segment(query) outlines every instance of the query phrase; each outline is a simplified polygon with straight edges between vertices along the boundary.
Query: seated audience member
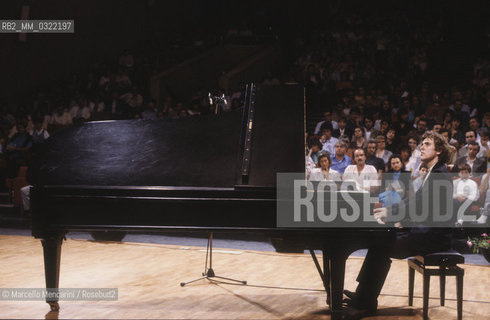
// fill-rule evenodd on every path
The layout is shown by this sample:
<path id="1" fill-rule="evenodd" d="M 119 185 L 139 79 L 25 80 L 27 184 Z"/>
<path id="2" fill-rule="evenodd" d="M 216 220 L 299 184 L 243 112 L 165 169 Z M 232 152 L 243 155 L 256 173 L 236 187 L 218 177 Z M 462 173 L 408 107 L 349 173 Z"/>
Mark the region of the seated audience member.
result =
<path id="1" fill-rule="evenodd" d="M 465 124 L 469 122 L 470 114 L 470 109 L 468 105 L 464 104 L 462 100 L 458 98 L 458 99 L 455 100 L 453 104 L 449 106 L 449 110 L 453 111 L 454 114 L 454 118 L 458 118 L 461 122 Z"/>
<path id="2" fill-rule="evenodd" d="M 433 124 L 432 130 L 435 132 L 440 133 L 440 132 L 443 127 L 443 123 L 441 122 L 437 122 Z"/>
<path id="3" fill-rule="evenodd" d="M 318 157 L 318 168 L 312 169 L 308 180 L 317 181 L 327 180 L 334 181 L 341 181 L 341 177 L 339 172 L 330 168 L 331 162 L 330 155 L 327 153 L 321 153 Z"/>
<path id="4" fill-rule="evenodd" d="M 30 132 L 32 143 L 32 149 L 33 153 L 38 152 L 40 147 L 50 136 L 47 130 L 43 128 L 43 119 L 38 117 L 34 117 L 36 118 L 33 118 L 33 123 L 34 127 L 32 132 Z"/>
<path id="5" fill-rule="evenodd" d="M 477 154 L 479 154 L 480 146 L 475 142 L 473 141 L 468 144 L 468 151 L 466 156 L 461 157 L 456 160 L 454 168 L 458 168 L 462 164 L 468 164 L 470 168 L 470 173 L 474 176 L 481 175 L 485 173 L 487 168 L 487 163 L 486 158 L 477 157 Z"/>
<path id="6" fill-rule="evenodd" d="M 56 129 L 58 129 L 62 127 L 67 126 L 72 124 L 72 119 L 70 115 L 67 110 L 63 109 L 64 108 L 60 106 L 56 108 L 55 112 L 52 113 L 50 121 L 50 125 L 52 126 Z"/>
<path id="7" fill-rule="evenodd" d="M 413 191 L 415 192 L 421 187 L 426 175 L 428 172 L 428 168 L 426 164 L 422 163 L 419 168 L 419 174 L 417 178 L 413 181 Z"/>
<path id="8" fill-rule="evenodd" d="M 403 163 L 407 172 L 412 172 L 417 169 L 417 164 L 411 157 L 411 150 L 409 146 L 405 145 L 406 146 L 401 146 L 400 151 L 400 155 Z"/>
<path id="9" fill-rule="evenodd" d="M 487 173 L 483 176 L 482 181 L 479 187 L 479 192 L 480 192 L 485 195 L 485 200 L 484 205 L 481 216 L 475 222 L 479 224 L 483 224 L 487 223 L 488 217 L 490 214 L 490 168 L 487 168 Z"/>
<path id="10" fill-rule="evenodd" d="M 457 159 L 457 150 L 454 146 L 449 144 L 450 152 L 450 156 L 449 160 L 447 164 L 448 165 L 448 169 L 452 169 Z M 439 133 L 443 136 L 447 143 L 448 142 L 449 143 L 451 139 L 450 136 L 450 131 L 444 128 L 442 128 Z"/>
<path id="11" fill-rule="evenodd" d="M 476 131 L 470 129 L 465 132 L 465 137 L 466 145 L 460 148 L 458 152 L 458 156 L 459 158 L 464 157 L 468 155 L 468 151 L 469 145 L 470 143 L 474 142 L 478 144 L 476 139 L 477 135 Z M 479 151 L 476 157 L 483 158 L 483 157 L 487 158 L 487 154 L 485 154 L 486 150 L 487 149 L 479 149 Z"/>
<path id="12" fill-rule="evenodd" d="M 378 121 L 380 121 L 379 132 L 378 134 L 370 138 L 375 138 L 377 135 L 382 134 L 386 135 L 388 131 L 391 127 L 390 126 L 390 122 L 386 119 L 382 119 Z M 376 129 L 376 127 L 372 127 L 375 129 Z"/>
<path id="13" fill-rule="evenodd" d="M 89 120 L 91 116 L 91 110 L 90 110 L 86 100 L 84 97 L 79 97 L 81 98 L 78 98 L 69 111 L 69 113 L 73 123 L 78 123 Z"/>
<path id="14" fill-rule="evenodd" d="M 351 137 L 352 133 L 352 131 L 348 128 L 347 127 L 347 120 L 345 116 L 341 116 L 338 122 L 338 128 L 333 130 L 332 135 L 334 137 L 338 139 L 342 136 L 346 136 Z"/>
<path id="15" fill-rule="evenodd" d="M 376 143 L 377 147 L 376 154 L 376 157 L 383 159 L 386 167 L 390 158 L 392 154 L 393 153 L 385 149 L 386 143 L 386 138 L 384 135 L 380 135 L 376 137 Z"/>
<path id="16" fill-rule="evenodd" d="M 322 152 L 326 152 L 329 154 L 334 154 L 335 150 L 335 145 L 338 141 L 338 139 L 334 137 L 332 137 L 332 128 L 330 124 L 328 123 L 324 123 L 321 128 L 322 135 L 320 139 L 320 141 L 322 144 Z"/>
<path id="17" fill-rule="evenodd" d="M 411 130 L 409 134 L 409 136 L 417 136 L 418 140 L 419 141 L 420 141 L 422 137 L 427 130 L 428 124 L 428 120 L 425 118 L 421 118 L 417 121 L 417 125 L 415 130 Z"/>
<path id="18" fill-rule="evenodd" d="M 25 165 L 26 161 L 26 153 L 31 149 L 32 145 L 32 139 L 30 135 L 26 132 L 24 123 L 19 122 L 16 126 L 17 126 L 17 132 L 8 142 L 6 147 L 6 151 L 5 155 L 7 168 L 7 178 L 14 178 L 17 174 L 20 166 Z"/>
<path id="19" fill-rule="evenodd" d="M 486 158 L 488 159 L 490 156 L 490 130 L 487 128 L 482 128 L 480 132 L 481 137 L 480 146 L 481 144 L 481 149 L 485 151 L 484 153 L 486 153 Z"/>
<path id="20" fill-rule="evenodd" d="M 373 118 L 369 115 L 366 115 L 364 118 L 364 136 L 367 141 L 368 141 L 373 138 L 377 137 L 380 133 L 380 132 L 374 129 L 373 128 L 374 122 Z"/>
<path id="21" fill-rule="evenodd" d="M 157 115 L 154 101 L 150 101 L 146 106 L 146 107 L 141 113 L 141 118 L 147 120 L 153 120 L 157 119 Z"/>
<path id="22" fill-rule="evenodd" d="M 330 111 L 325 111 L 323 114 L 324 118 L 325 119 L 319 122 L 318 122 L 315 128 L 314 134 L 319 135 L 321 132 L 321 127 L 325 124 L 330 124 L 332 130 L 338 129 L 338 124 L 337 122 L 332 120 L 332 115 Z"/>
<path id="23" fill-rule="evenodd" d="M 385 149 L 393 153 L 397 153 L 399 151 L 400 145 L 399 147 L 399 142 L 396 136 L 396 132 L 394 128 L 393 127 L 389 127 L 387 130 L 386 135 L 386 147 Z"/>
<path id="24" fill-rule="evenodd" d="M 409 114 L 407 109 L 405 108 L 401 108 L 398 113 L 398 121 L 395 122 L 393 126 L 397 134 L 400 138 L 400 140 L 406 142 L 407 136 L 408 138 L 409 133 L 413 128 L 408 120 Z"/>
<path id="25" fill-rule="evenodd" d="M 372 139 L 368 141 L 366 149 L 366 164 L 374 166 L 380 174 L 385 171 L 385 166 L 386 168 L 385 162 L 380 158 L 376 157 L 376 145 L 377 145 L 375 140 Z"/>
<path id="26" fill-rule="evenodd" d="M 407 196 L 407 191 L 409 190 L 410 174 L 405 171 L 405 168 L 400 155 L 395 154 L 391 156 L 388 162 L 388 169 L 387 173 L 383 174 L 382 179 L 382 192 L 379 196 L 380 201 L 385 207 L 393 204 L 398 203 Z"/>
<path id="27" fill-rule="evenodd" d="M 486 129 L 490 129 L 490 111 L 485 111 L 487 112 L 484 112 L 482 120 L 482 128 Z"/>
<path id="28" fill-rule="evenodd" d="M 356 189 L 360 191 L 367 191 L 373 193 L 379 190 L 380 183 L 378 173 L 375 167 L 371 165 L 368 165 L 365 163 L 366 157 L 365 153 L 363 149 L 359 148 L 354 151 L 354 165 L 349 165 L 345 170 L 343 176 L 343 181 L 350 181 L 355 182 Z"/>
<path id="29" fill-rule="evenodd" d="M 312 169 L 316 167 L 316 163 L 318 162 L 318 157 L 320 154 L 322 147 L 322 145 L 319 139 L 315 137 L 311 137 L 308 141 L 308 153 L 306 157 L 306 171 L 308 176 Z"/>
<path id="30" fill-rule="evenodd" d="M 346 155 L 347 147 L 346 143 L 342 140 L 340 140 L 336 143 L 335 148 L 335 154 L 332 156 L 331 160 L 331 168 L 335 170 L 341 174 L 343 174 L 345 170 L 348 166 L 352 164 L 352 162 L 351 158 Z"/>
<path id="31" fill-rule="evenodd" d="M 478 191 L 478 186 L 476 182 L 470 179 L 471 168 L 468 164 L 464 163 L 457 166 L 458 170 L 458 174 L 459 178 L 453 181 L 453 189 L 454 209 L 457 210 L 458 224 L 461 225 L 463 224 L 463 215 L 470 210 L 473 203 L 477 201 L 479 196 Z M 466 209 L 460 211 L 463 205 Z M 470 200 L 470 203 L 466 202 Z"/>
<path id="32" fill-rule="evenodd" d="M 456 147 L 457 148 L 461 147 L 460 146 L 465 144 L 465 132 L 462 130 L 461 125 L 461 120 L 458 118 L 453 118 L 451 122 L 451 137 L 450 144 Z"/>
<path id="33" fill-rule="evenodd" d="M 360 126 L 356 126 L 354 129 L 354 133 L 352 138 L 351 143 L 349 147 L 353 149 L 361 148 L 365 148 L 366 146 L 367 141 L 364 136 L 364 129 Z"/>
<path id="34" fill-rule="evenodd" d="M 476 116 L 472 116 L 469 120 L 469 129 L 474 131 L 476 135 L 476 142 L 480 144 L 481 139 L 480 130 L 480 122 Z"/>
<path id="35" fill-rule="evenodd" d="M 421 162 L 421 155 L 419 147 L 419 141 L 418 136 L 414 135 L 416 136 L 410 136 L 408 140 L 408 145 L 410 149 L 411 154 L 410 159 L 411 164 L 412 162 L 412 166 L 410 167 L 412 174 L 413 177 L 416 177 L 418 174 L 418 170 L 417 170 Z"/>

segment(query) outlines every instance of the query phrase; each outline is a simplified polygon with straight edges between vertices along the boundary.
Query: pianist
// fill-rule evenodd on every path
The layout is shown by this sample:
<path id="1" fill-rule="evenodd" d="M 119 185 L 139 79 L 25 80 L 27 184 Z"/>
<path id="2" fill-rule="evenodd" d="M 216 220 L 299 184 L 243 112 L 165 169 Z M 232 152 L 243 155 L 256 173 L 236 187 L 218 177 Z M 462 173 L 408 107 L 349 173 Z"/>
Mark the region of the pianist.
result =
<path id="1" fill-rule="evenodd" d="M 344 290 L 345 295 L 349 298 L 344 300 L 348 307 L 345 311 L 346 319 L 357 319 L 374 314 L 377 308 L 377 300 L 391 265 L 391 258 L 405 258 L 411 256 L 446 250 L 450 247 L 451 239 L 451 228 L 431 227 L 423 226 L 429 222 L 414 224 L 412 228 L 408 231 L 401 229 L 395 233 L 393 241 L 376 242 L 368 245 L 369 249 L 357 279 L 359 283 L 355 292 Z M 390 223 L 400 210 L 408 210 L 411 201 L 415 201 L 416 211 L 420 212 L 424 210 L 423 201 L 430 199 L 435 201 L 440 200 L 439 213 L 452 209 L 448 206 L 449 202 L 444 198 L 452 197 L 451 180 L 447 172 L 446 165 L 449 155 L 449 147 L 442 136 L 434 132 L 426 132 L 423 137 L 421 148 L 421 161 L 429 168 L 425 180 L 419 190 L 411 198 L 406 198 L 401 202 L 390 207 L 373 209 L 375 218 Z M 449 194 L 445 194 L 435 187 L 443 182 L 450 187 L 445 189 Z M 431 210 L 428 214 L 430 220 L 436 213 Z M 445 226 L 449 226 L 453 222 L 447 222 Z"/>

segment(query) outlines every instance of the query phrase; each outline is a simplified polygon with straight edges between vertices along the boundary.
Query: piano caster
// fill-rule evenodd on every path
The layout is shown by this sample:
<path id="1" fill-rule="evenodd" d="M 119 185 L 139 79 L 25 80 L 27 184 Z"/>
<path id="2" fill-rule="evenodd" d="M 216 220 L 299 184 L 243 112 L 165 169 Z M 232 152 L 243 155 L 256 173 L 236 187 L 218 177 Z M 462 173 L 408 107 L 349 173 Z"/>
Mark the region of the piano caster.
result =
<path id="1" fill-rule="evenodd" d="M 50 308 L 50 310 L 55 312 L 59 311 L 60 307 L 58 302 L 46 302 L 49 304 Z"/>

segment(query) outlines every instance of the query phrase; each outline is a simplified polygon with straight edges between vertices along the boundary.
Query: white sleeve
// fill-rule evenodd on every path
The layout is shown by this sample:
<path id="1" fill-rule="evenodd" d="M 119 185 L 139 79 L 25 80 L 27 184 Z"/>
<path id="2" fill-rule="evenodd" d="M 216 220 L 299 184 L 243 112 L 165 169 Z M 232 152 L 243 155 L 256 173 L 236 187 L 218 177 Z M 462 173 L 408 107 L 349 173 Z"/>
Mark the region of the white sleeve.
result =
<path id="1" fill-rule="evenodd" d="M 470 189 L 470 193 L 468 197 L 468 199 L 472 200 L 473 201 L 477 201 L 479 197 L 478 190 L 478 186 L 475 181 L 471 180 L 467 180 L 469 181 Z"/>
<path id="2" fill-rule="evenodd" d="M 379 186 L 381 185 L 378 174 L 377 169 L 370 165 L 370 167 L 368 167 L 370 172 L 369 171 L 369 175 L 370 185 L 373 186 Z"/>
<path id="3" fill-rule="evenodd" d="M 457 180 L 453 180 L 453 198 L 454 200 L 457 196 L 457 188 L 458 180 L 460 179 L 455 179 Z"/>
<path id="4" fill-rule="evenodd" d="M 329 173 L 330 180 L 335 181 L 341 181 L 341 177 L 339 172 L 335 170 L 331 169 Z"/>
<path id="5" fill-rule="evenodd" d="M 314 162 L 310 156 L 307 156 L 306 159 L 306 171 L 308 175 L 311 173 L 311 172 L 316 166 Z"/>
<path id="6" fill-rule="evenodd" d="M 319 181 L 323 180 L 323 176 L 321 171 L 317 170 L 317 168 L 311 170 L 310 175 L 308 180 L 313 181 Z"/>
<path id="7" fill-rule="evenodd" d="M 348 165 L 344 171 L 343 178 L 342 180 L 346 181 L 350 180 L 354 180 L 351 177 L 351 167 L 349 164 L 349 167 Z"/>

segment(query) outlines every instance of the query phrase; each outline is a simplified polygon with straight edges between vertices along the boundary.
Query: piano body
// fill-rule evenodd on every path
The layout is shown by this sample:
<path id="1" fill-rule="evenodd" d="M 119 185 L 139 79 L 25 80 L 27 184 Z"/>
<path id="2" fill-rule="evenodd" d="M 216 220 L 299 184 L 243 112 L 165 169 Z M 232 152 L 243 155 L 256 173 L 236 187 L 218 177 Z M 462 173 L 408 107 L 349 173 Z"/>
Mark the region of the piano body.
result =
<path id="1" fill-rule="evenodd" d="M 333 228 L 278 228 L 276 224 L 276 172 L 305 172 L 305 114 L 304 89 L 297 85 L 256 87 L 249 84 L 246 91 L 245 106 L 242 110 L 221 115 L 174 120 L 131 120 L 90 122 L 63 129 L 48 140 L 38 160 L 35 183 L 31 191 L 32 235 L 41 239 L 44 253 L 46 288 L 57 289 L 59 285 L 61 246 L 65 233 L 72 231 L 137 231 L 154 232 L 206 230 L 216 232 L 257 232 L 303 244 L 306 248 L 324 250 L 322 279 L 327 292 L 327 302 L 331 305 L 332 319 L 341 317 L 345 262 L 350 253 L 366 245 L 366 241 L 379 234 L 381 230 Z M 49 301 L 52 311 L 59 308 L 57 301 Z M 316 266 L 321 271 L 320 264 L 315 260 Z"/>

